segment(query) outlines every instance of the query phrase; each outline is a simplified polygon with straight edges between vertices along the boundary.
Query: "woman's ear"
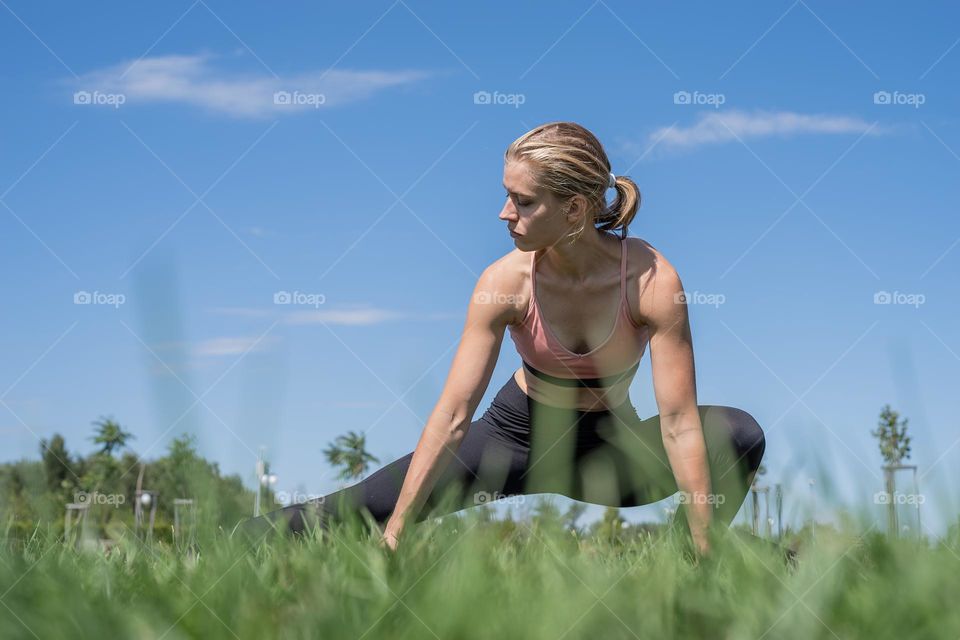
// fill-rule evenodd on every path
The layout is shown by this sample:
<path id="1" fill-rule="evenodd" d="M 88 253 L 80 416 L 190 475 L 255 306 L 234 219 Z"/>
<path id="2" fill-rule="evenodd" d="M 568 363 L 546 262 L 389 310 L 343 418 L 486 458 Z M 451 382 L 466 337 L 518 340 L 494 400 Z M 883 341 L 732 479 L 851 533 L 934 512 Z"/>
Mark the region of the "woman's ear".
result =
<path id="1" fill-rule="evenodd" d="M 578 194 L 570 197 L 568 204 L 564 212 L 567 217 L 569 222 L 579 222 L 581 218 L 586 215 L 587 208 L 585 199 Z"/>

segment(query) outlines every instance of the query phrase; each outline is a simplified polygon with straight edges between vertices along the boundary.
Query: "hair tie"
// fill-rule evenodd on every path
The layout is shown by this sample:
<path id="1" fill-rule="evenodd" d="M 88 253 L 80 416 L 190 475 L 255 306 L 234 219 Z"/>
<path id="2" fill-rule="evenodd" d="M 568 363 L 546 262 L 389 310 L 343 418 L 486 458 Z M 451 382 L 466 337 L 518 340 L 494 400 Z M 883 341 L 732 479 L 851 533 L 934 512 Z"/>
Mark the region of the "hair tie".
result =
<path id="1" fill-rule="evenodd" d="M 616 177 L 614 173 L 610 171 L 607 187 L 610 188 L 614 188 L 616 185 Z"/>

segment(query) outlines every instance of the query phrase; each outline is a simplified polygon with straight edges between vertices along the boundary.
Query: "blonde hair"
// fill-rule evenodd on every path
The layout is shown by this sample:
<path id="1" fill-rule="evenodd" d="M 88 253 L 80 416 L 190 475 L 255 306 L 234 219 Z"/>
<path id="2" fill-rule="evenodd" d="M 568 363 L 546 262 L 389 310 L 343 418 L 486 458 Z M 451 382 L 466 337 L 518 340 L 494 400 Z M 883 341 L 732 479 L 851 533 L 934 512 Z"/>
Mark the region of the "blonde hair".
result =
<path id="1" fill-rule="evenodd" d="M 621 230 L 621 237 L 626 237 L 628 226 L 635 216 L 641 201 L 641 194 L 635 182 L 627 176 L 616 175 L 616 198 L 608 207 L 605 195 L 612 169 L 606 153 L 598 139 L 587 129 L 573 122 L 557 121 L 543 124 L 525 133 L 510 144 L 504 155 L 504 162 L 521 161 L 529 164 L 536 184 L 550 192 L 559 199 L 565 199 L 577 194 L 584 196 L 589 204 L 588 214 L 592 213 L 595 227 L 599 231 Z M 568 235 L 572 242 L 580 237 L 587 223 L 585 218 L 584 223 L 578 230 Z"/>

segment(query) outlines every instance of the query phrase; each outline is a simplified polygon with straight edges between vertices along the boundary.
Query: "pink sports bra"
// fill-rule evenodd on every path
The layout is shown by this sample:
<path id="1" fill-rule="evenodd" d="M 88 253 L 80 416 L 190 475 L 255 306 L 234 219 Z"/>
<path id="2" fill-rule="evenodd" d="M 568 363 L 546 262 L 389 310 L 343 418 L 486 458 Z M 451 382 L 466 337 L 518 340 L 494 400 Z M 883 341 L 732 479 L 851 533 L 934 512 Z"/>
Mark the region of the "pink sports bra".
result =
<path id="1" fill-rule="evenodd" d="M 630 315 L 626 295 L 626 250 L 625 239 L 621 238 L 620 303 L 612 331 L 602 343 L 587 353 L 577 354 L 562 345 L 545 321 L 536 299 L 536 252 L 531 252 L 531 297 L 525 317 L 519 325 L 510 325 L 508 329 L 526 368 L 527 394 L 536 401 L 546 404 L 584 411 L 599 410 L 616 407 L 628 399 L 628 389 L 649 341 L 649 327 L 637 325 Z"/>

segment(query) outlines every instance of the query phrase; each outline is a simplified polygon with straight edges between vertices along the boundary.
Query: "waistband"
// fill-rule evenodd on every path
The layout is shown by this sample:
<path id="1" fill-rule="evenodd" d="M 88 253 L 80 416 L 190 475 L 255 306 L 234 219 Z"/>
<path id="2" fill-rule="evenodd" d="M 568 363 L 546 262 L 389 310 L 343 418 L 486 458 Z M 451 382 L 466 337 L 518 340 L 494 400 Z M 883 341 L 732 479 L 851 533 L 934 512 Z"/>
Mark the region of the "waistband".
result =
<path id="1" fill-rule="evenodd" d="M 558 386 L 569 387 L 575 387 L 604 388 L 612 386 L 628 378 L 632 377 L 638 369 L 640 361 L 639 360 L 629 368 L 621 373 L 599 378 L 564 378 L 550 375 L 538 370 L 528 363 L 527 361 L 523 360 L 524 367 L 534 375 L 544 381 Z"/>

